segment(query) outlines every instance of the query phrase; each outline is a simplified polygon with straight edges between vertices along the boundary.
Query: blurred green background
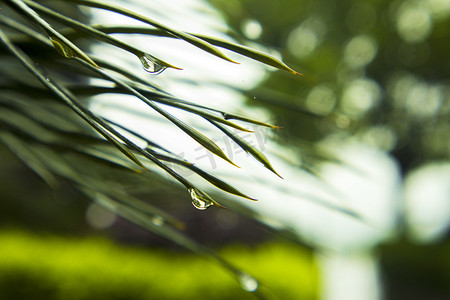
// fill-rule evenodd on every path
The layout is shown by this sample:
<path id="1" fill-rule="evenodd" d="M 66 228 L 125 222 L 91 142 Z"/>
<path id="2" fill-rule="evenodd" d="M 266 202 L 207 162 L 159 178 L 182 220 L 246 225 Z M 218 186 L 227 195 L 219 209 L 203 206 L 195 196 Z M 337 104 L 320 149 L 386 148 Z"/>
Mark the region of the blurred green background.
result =
<path id="1" fill-rule="evenodd" d="M 450 58 L 450 0 L 357 1 L 257 0 L 210 0 L 212 4 L 223 14 L 236 34 L 279 51 L 285 62 L 305 75 L 301 80 L 283 72 L 271 72 L 258 87 L 248 93 L 247 105 L 269 109 L 283 130 L 275 137 L 279 143 L 289 145 L 314 143 L 331 136 L 343 139 L 351 136 L 371 146 L 391 154 L 399 164 L 404 177 L 417 168 L 432 162 L 448 164 L 450 149 Z M 160 238 L 111 215 L 90 203 L 83 195 L 64 182 L 51 189 L 4 147 L 0 146 L 0 299 L 138 299 L 251 299 L 252 295 L 241 290 L 238 283 L 213 263 L 189 254 Z M 289 242 L 261 226 L 230 211 L 209 211 L 205 214 L 192 210 L 190 204 L 172 200 L 171 212 L 187 223 L 186 234 L 211 246 L 260 280 L 279 299 L 320 299 L 320 277 L 312 251 Z M 377 247 L 385 299 L 446 299 L 450 293 L 450 241 L 447 229 L 427 243 L 415 243 L 408 235 L 405 220 L 400 218 L 397 238 Z M 159 195 L 145 195 L 151 199 Z M 100 215 L 103 222 L 96 223 Z"/>

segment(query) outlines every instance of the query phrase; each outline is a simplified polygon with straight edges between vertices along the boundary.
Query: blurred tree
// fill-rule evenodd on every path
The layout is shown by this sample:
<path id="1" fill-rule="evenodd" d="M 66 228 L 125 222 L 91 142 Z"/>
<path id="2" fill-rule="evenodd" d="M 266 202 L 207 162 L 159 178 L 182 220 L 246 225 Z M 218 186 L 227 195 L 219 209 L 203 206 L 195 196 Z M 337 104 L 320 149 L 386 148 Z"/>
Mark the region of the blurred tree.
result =
<path id="1" fill-rule="evenodd" d="M 274 111 L 283 122 L 288 136 L 314 141 L 333 134 L 355 137 L 383 150 L 390 151 L 400 163 L 405 173 L 428 161 L 447 159 L 450 152 L 449 119 L 450 102 L 448 53 L 450 49 L 448 38 L 450 22 L 448 1 L 359 1 L 265 1 L 263 6 L 259 0 L 228 1 L 212 0 L 225 13 L 234 29 L 246 35 L 250 19 L 261 27 L 256 41 L 279 50 L 286 61 L 294 65 L 300 65 L 299 69 L 306 75 L 301 83 L 280 73 L 274 73 L 253 92 L 247 103 L 254 105 L 262 105 Z M 267 89 L 283 91 L 284 97 L 271 93 Z M 303 113 L 303 117 L 299 119 L 298 112 Z"/>
<path id="2" fill-rule="evenodd" d="M 401 243 L 389 243 L 380 249 L 382 274 L 386 276 L 386 299 L 422 298 L 445 299 L 450 281 L 447 273 L 448 259 L 440 254 L 448 248 L 448 204 L 450 200 L 448 167 L 450 156 L 450 61 L 447 56 L 450 51 L 450 2 L 437 0 L 423 1 L 406 0 L 392 1 L 375 0 L 371 1 L 256 1 L 252 0 L 234 1 L 210 0 L 224 12 L 235 31 L 246 35 L 256 23 L 259 27 L 255 41 L 279 50 L 285 60 L 306 75 L 301 84 L 276 71 L 250 93 L 247 104 L 267 108 L 274 112 L 286 131 L 279 138 L 280 142 L 298 146 L 298 155 L 307 159 L 309 155 L 305 153 L 304 140 L 315 143 L 327 138 L 359 141 L 386 152 L 393 156 L 398 163 L 408 184 L 405 188 L 406 200 L 400 208 L 401 218 L 399 232 Z M 441 233 L 427 239 L 436 243 L 427 247 L 411 243 L 433 227 Z M 435 172 L 427 172 L 428 180 L 412 182 L 416 172 L 429 167 L 435 167 Z"/>

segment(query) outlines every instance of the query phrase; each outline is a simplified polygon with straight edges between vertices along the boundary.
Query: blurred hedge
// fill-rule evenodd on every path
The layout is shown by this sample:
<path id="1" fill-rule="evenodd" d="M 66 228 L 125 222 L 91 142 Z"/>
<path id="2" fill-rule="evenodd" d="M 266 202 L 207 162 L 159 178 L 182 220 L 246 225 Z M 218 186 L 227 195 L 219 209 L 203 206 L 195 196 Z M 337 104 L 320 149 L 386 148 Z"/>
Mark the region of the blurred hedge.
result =
<path id="1" fill-rule="evenodd" d="M 98 299 L 255 299 L 252 294 L 243 291 L 232 277 L 218 266 L 192 254 L 160 249 L 142 249 L 119 246 L 107 240 L 98 238 L 72 239 L 58 237 L 33 235 L 18 231 L 2 231 L 0 235 L 0 299 L 63 299 L 67 300 Z M 273 243 L 252 248 L 245 246 L 233 246 L 221 251 L 223 256 L 253 275 L 263 283 L 264 289 L 277 299 L 317 299 L 317 272 L 314 261 L 310 253 L 297 246 Z"/>

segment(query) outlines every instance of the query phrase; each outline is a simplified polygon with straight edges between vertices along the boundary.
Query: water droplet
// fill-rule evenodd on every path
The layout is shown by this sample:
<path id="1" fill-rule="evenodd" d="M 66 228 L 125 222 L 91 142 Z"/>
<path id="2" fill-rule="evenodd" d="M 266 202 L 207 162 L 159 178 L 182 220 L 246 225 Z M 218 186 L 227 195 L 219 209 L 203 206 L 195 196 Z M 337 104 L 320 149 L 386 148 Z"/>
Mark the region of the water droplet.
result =
<path id="1" fill-rule="evenodd" d="M 68 45 L 59 39 L 59 38 L 50 36 L 49 38 L 52 43 L 52 44 L 57 51 L 63 56 L 67 58 L 71 58 L 75 56 L 74 53 L 71 48 L 67 46 Z"/>
<path id="2" fill-rule="evenodd" d="M 204 210 L 214 204 L 209 200 L 200 195 L 198 191 L 192 188 L 188 190 L 188 191 L 191 197 L 193 206 L 200 210 Z"/>
<path id="3" fill-rule="evenodd" d="M 240 273 L 239 276 L 239 281 L 243 289 L 249 292 L 255 292 L 258 288 L 258 281 L 248 274 L 246 273 Z"/>
<path id="4" fill-rule="evenodd" d="M 139 58 L 143 67 L 145 71 L 150 72 L 148 73 L 158 74 L 164 71 L 167 68 L 156 62 L 156 61 L 152 56 L 146 53 L 145 53 L 141 56 L 139 56 Z"/>
<path id="5" fill-rule="evenodd" d="M 154 216 L 151 220 L 152 224 L 158 227 L 161 227 L 164 223 L 164 218 L 161 216 Z"/>

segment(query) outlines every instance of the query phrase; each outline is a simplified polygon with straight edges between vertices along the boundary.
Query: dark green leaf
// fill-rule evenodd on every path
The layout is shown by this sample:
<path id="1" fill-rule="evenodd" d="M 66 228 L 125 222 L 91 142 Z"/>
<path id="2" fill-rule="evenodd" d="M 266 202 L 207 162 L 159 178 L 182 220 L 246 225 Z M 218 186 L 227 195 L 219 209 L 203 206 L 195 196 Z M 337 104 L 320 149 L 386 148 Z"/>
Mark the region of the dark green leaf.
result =
<path id="1" fill-rule="evenodd" d="M 274 169 L 265 155 L 255 147 L 251 145 L 238 135 L 221 125 L 214 121 L 209 121 L 222 131 L 228 136 L 245 151 L 256 159 L 260 162 L 267 168 L 281 178 L 282 178 Z"/>
<path id="2" fill-rule="evenodd" d="M 107 10 L 115 12 L 143 22 L 153 26 L 169 33 L 178 38 L 182 39 L 203 50 L 207 52 L 230 62 L 237 63 L 226 56 L 220 51 L 216 48 L 207 42 L 203 40 L 191 35 L 181 31 L 171 28 L 144 16 L 132 11 L 113 5 L 104 2 L 92 0 L 69 0 L 78 4 Z"/>

